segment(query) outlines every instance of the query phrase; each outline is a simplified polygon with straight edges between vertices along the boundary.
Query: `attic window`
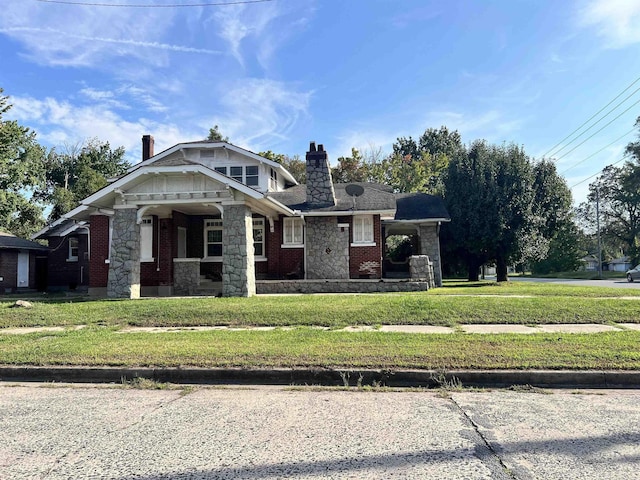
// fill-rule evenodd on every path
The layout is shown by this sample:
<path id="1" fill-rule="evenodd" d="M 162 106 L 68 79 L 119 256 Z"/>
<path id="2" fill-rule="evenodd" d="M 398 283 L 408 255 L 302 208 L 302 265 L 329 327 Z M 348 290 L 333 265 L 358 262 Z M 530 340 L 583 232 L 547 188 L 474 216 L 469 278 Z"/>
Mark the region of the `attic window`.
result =
<path id="1" fill-rule="evenodd" d="M 259 183 L 258 170 L 258 166 L 246 166 L 246 185 L 251 186 L 257 186 Z"/>

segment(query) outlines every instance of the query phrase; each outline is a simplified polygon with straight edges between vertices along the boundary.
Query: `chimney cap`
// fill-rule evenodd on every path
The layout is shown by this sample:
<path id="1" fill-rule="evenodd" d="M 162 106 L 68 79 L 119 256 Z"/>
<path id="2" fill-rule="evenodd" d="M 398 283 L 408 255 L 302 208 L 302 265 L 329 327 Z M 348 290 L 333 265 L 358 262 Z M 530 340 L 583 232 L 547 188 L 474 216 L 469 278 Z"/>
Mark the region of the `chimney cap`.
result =
<path id="1" fill-rule="evenodd" d="M 309 150 L 311 152 L 315 152 L 317 151 L 316 147 L 316 143 L 315 141 L 311 141 L 310 143 Z"/>

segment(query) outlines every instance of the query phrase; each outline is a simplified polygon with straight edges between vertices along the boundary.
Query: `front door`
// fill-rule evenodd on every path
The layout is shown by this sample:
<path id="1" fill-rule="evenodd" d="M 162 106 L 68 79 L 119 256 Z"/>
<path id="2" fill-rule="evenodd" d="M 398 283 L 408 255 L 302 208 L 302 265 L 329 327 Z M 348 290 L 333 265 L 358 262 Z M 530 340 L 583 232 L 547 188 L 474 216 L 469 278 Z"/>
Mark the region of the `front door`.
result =
<path id="1" fill-rule="evenodd" d="M 29 288 L 29 253 L 20 252 L 18 255 L 17 278 L 17 288 Z"/>

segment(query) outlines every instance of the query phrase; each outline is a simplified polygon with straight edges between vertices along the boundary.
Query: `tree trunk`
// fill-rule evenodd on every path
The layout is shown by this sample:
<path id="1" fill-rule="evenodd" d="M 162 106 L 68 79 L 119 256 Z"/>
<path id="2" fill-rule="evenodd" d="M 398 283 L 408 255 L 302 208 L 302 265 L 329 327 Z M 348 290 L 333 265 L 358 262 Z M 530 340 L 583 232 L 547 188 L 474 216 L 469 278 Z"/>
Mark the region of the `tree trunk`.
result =
<path id="1" fill-rule="evenodd" d="M 508 282 L 508 276 L 507 263 L 505 258 L 499 255 L 496 259 L 496 266 L 497 282 Z"/>
<path id="2" fill-rule="evenodd" d="M 480 264 L 476 258 L 467 258 L 468 276 L 468 281 L 475 282 L 479 281 L 479 272 Z"/>

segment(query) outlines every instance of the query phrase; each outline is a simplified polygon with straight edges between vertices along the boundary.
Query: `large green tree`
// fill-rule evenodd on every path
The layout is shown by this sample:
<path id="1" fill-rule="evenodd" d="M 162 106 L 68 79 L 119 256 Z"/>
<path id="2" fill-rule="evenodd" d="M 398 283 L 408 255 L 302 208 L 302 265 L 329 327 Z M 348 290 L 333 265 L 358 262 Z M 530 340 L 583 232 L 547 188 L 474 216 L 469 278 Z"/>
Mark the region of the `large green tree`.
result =
<path id="1" fill-rule="evenodd" d="M 22 237 L 27 237 L 43 226 L 42 206 L 32 200 L 30 195 L 32 191 L 42 185 L 44 178 L 46 150 L 36 142 L 36 133 L 14 120 L 6 120 L 5 116 L 12 106 L 9 102 L 9 97 L 3 95 L 3 91 L 0 87 L 0 229 Z"/>
<path id="2" fill-rule="evenodd" d="M 584 254 L 579 245 L 578 230 L 573 218 L 571 193 L 564 178 L 559 175 L 553 162 L 544 159 L 534 164 L 533 169 L 534 183 L 533 181 L 534 197 L 532 207 L 533 219 L 532 224 L 536 227 L 539 248 L 530 260 L 532 271 L 536 273 L 546 273 L 576 270 L 580 265 L 580 259 Z"/>
<path id="3" fill-rule="evenodd" d="M 611 165 L 604 168 L 601 175 L 588 187 L 590 191 L 587 202 L 582 203 L 579 208 L 581 220 L 586 225 L 588 230 L 595 231 L 596 220 L 596 202 L 599 202 L 601 235 L 604 239 L 604 246 L 613 245 L 613 252 L 607 252 L 612 256 L 616 256 L 622 253 L 629 255 L 634 263 L 640 263 L 640 140 L 627 144 L 626 153 L 629 158 L 622 166 Z M 640 116 L 634 125 L 640 129 Z M 621 246 L 624 252 L 618 251 Z"/>
<path id="4" fill-rule="evenodd" d="M 531 207 L 533 199 L 533 179 L 531 162 L 521 147 L 512 144 L 499 146 L 491 145 L 484 141 L 476 141 L 471 145 L 468 154 L 459 156 L 450 162 L 446 179 L 446 202 L 451 218 L 448 237 L 454 250 L 466 260 L 469 280 L 477 280 L 479 267 L 487 261 L 495 260 L 498 281 L 507 281 L 507 265 L 520 262 L 528 256 L 534 257 L 539 235 L 534 221 Z"/>
<path id="5" fill-rule="evenodd" d="M 61 153 L 50 154 L 46 163 L 46 180 L 44 188 L 37 192 L 37 196 L 53 206 L 49 218 L 54 220 L 77 206 L 80 201 L 106 185 L 108 179 L 124 174 L 131 165 L 124 158 L 125 151 L 123 146 L 113 150 L 108 142 L 103 142 L 95 138 L 85 143 L 65 147 Z"/>

